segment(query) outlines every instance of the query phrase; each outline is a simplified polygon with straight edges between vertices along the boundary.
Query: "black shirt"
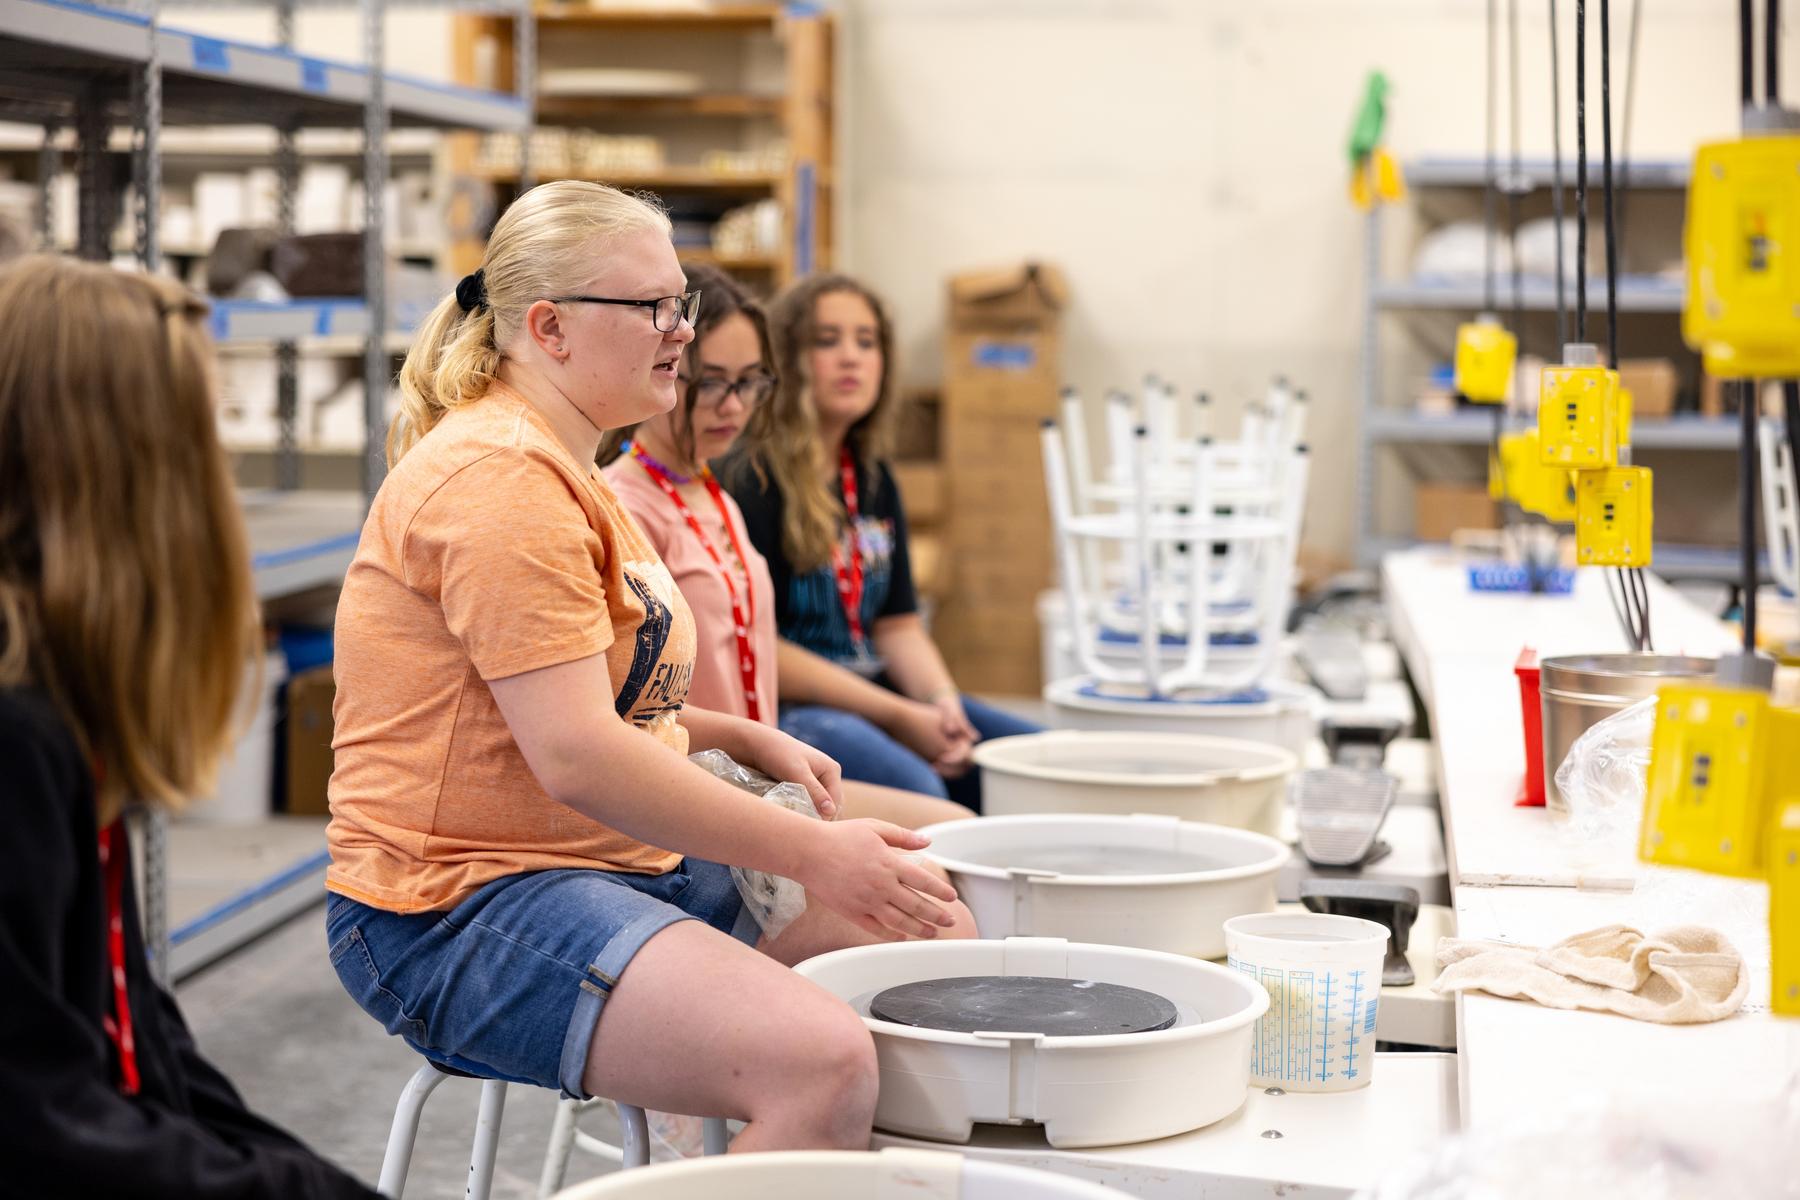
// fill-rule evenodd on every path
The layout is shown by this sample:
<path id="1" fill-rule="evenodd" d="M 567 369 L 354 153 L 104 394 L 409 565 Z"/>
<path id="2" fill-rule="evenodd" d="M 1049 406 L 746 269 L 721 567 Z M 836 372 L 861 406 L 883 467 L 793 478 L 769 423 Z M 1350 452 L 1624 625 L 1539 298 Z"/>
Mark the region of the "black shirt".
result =
<path id="1" fill-rule="evenodd" d="M 828 659 L 867 672 L 879 669 L 871 649 L 854 644 L 831 561 L 806 572 L 795 572 L 782 545 L 784 499 L 772 478 L 761 482 L 746 461 L 737 458 L 724 466 L 721 477 L 742 511 L 750 541 L 768 561 L 773 579 L 779 636 Z M 858 472 L 859 531 L 864 579 L 861 613 L 865 638 L 871 636 L 878 618 L 916 613 L 917 600 L 910 569 L 905 518 L 898 489 L 885 462 L 877 464 L 874 472 Z M 847 513 L 840 531 L 840 545 L 847 556 L 850 543 Z"/>
<path id="2" fill-rule="evenodd" d="M 151 978 L 139 929 L 131 872 L 125 872 L 123 907 L 126 985 L 141 1087 L 135 1096 L 120 1092 L 118 1054 L 102 1023 L 114 1010 L 93 777 L 69 728 L 49 701 L 36 691 L 0 689 L 0 921 L 0 1012 L 0 1130 L 10 1151 L 0 1172 L 0 1195 L 39 1197 L 375 1197 L 375 1193 L 248 1109 L 230 1083 L 201 1057 L 172 997 Z M 129 855 L 128 839 L 115 835 L 114 851 Z"/>

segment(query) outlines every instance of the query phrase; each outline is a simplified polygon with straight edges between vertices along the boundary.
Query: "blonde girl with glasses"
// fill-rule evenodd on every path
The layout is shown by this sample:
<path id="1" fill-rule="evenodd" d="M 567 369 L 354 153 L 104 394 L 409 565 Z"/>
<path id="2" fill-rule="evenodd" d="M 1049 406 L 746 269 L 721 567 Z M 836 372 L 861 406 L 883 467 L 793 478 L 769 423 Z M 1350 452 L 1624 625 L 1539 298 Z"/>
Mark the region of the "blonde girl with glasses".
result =
<path id="1" fill-rule="evenodd" d="M 139 925 L 127 824 L 121 814 L 132 804 L 171 810 L 213 790 L 248 663 L 261 659 L 260 633 L 241 516 L 216 431 L 214 383 L 204 304 L 173 282 L 68 260 L 33 256 L 0 269 L 0 857 L 0 987 L 0 1121 L 8 1148 L 2 1193 L 33 1196 L 256 1197 L 374 1197 L 374 1193 L 247 1109 L 230 1083 L 200 1055 L 172 997 L 151 977 Z"/>
<path id="2" fill-rule="evenodd" d="M 401 373 L 402 409 L 389 435 L 390 472 L 374 501 L 338 607 L 327 939 L 340 980 L 366 1010 L 428 1058 L 455 1069 L 673 1112 L 745 1120 L 733 1150 L 867 1146 L 877 1076 L 871 1040 L 855 1012 L 784 966 L 829 948 L 881 939 L 965 932 L 968 917 L 945 882 L 901 856 L 923 840 L 884 822 L 813 820 L 743 794 L 685 760 L 690 749 L 716 748 L 775 777 L 805 784 L 821 816 L 835 816 L 840 793 L 836 763 L 767 726 L 687 704 L 695 653 L 695 623 L 666 566 L 594 466 L 602 435 L 674 409 L 699 298 L 677 262 L 666 216 L 646 200 L 594 184 L 561 181 L 528 191 L 500 217 L 481 265 L 428 318 Z M 809 910 L 774 941 L 759 937 L 724 863 L 798 879 L 809 891 Z"/>

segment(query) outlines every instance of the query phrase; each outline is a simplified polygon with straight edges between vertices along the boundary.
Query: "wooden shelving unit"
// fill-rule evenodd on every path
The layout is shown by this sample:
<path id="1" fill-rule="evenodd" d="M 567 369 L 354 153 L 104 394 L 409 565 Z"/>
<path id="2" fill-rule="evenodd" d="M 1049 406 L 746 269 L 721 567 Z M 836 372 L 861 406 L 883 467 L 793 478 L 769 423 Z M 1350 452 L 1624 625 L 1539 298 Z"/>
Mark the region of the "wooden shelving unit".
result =
<path id="1" fill-rule="evenodd" d="M 729 209 L 770 200 L 781 209 L 780 243 L 751 253 L 720 254 L 705 246 L 681 246 L 683 261 L 720 263 L 758 290 L 773 290 L 809 272 L 829 268 L 835 228 L 834 17 L 812 5 L 754 4 L 675 10 L 556 3 L 536 9 L 538 126 L 660 139 L 667 165 L 655 170 L 590 173 L 575 169 L 555 175 L 656 192 L 685 229 L 714 225 Z M 510 87 L 514 22 L 505 16 L 457 16 L 452 61 L 458 82 L 477 86 Z M 458 138 L 449 150 L 450 171 L 491 189 L 496 214 L 526 185 L 550 178 L 538 163 L 536 172 L 482 166 L 476 139 Z M 452 239 L 450 268 L 466 272 L 478 263 L 486 231 L 471 221 Z M 603 75 L 610 68 L 641 77 L 614 90 L 575 91 L 560 69 Z M 780 170 L 721 171 L 705 165 L 721 152 L 766 158 L 778 142 Z M 690 90 L 642 87 L 642 75 L 660 72 L 696 83 Z"/>

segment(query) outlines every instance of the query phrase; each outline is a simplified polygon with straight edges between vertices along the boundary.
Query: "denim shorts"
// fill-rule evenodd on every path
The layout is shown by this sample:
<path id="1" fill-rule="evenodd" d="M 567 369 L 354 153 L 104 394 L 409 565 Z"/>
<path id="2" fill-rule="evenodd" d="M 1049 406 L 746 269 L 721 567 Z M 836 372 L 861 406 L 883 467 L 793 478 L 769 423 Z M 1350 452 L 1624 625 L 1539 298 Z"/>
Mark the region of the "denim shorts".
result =
<path id="1" fill-rule="evenodd" d="M 566 1095 L 586 1099 L 581 1080 L 594 1030 L 611 990 L 637 951 L 656 933 L 681 920 L 696 919 L 751 945 L 759 935 L 725 865 L 685 858 L 675 869 L 660 876 L 565 868 L 494 879 L 450 911 L 398 915 L 331 893 L 325 914 L 331 961 L 343 985 L 364 1010 L 430 1060 L 473 1075 L 558 1089 Z"/>

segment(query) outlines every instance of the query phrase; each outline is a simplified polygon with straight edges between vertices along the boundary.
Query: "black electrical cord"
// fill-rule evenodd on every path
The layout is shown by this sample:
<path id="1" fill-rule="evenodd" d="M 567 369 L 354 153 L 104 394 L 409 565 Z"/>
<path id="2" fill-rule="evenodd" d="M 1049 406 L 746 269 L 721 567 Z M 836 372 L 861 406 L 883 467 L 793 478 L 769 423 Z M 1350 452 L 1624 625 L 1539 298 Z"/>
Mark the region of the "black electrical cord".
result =
<path id="1" fill-rule="evenodd" d="M 1604 573 L 1609 597 L 1613 610 L 1629 649 L 1636 649 L 1637 645 L 1635 624 L 1632 616 L 1627 613 L 1624 585 L 1620 572 L 1608 571 Z"/>
<path id="2" fill-rule="evenodd" d="M 1753 48 L 1754 40 L 1753 29 L 1754 25 L 1753 0 L 1739 0 L 1740 99 L 1742 107 L 1748 109 L 1754 105 L 1754 57 Z"/>
<path id="3" fill-rule="evenodd" d="M 1631 136 L 1637 73 L 1639 63 L 1641 0 L 1632 0 L 1632 5 L 1628 37 L 1629 56 L 1627 61 L 1623 109 L 1620 125 L 1619 188 L 1616 204 L 1620 245 L 1625 239 L 1627 210 L 1630 197 Z"/>
<path id="4" fill-rule="evenodd" d="M 1756 384 L 1753 380 L 1738 381 L 1741 432 L 1739 448 L 1740 504 L 1740 534 L 1743 648 L 1747 655 L 1755 652 L 1756 596 L 1758 581 L 1756 535 L 1756 493 L 1758 484 Z"/>
<path id="5" fill-rule="evenodd" d="M 1765 75 L 1764 84 L 1766 103 L 1771 108 L 1779 106 L 1779 46 L 1780 0 L 1765 0 Z"/>
<path id="6" fill-rule="evenodd" d="M 1577 158 L 1576 204 L 1578 221 L 1576 263 L 1576 342 L 1585 342 L 1587 331 L 1586 274 L 1587 242 L 1585 82 L 1585 0 L 1576 0 L 1576 68 Z"/>
<path id="7" fill-rule="evenodd" d="M 1630 572 L 1638 590 L 1642 615 L 1640 649 L 1646 652 L 1653 650 L 1653 638 L 1651 626 L 1649 589 L 1643 569 L 1639 568 Z"/>
<path id="8" fill-rule="evenodd" d="M 1567 341 L 1567 318 L 1565 292 L 1563 183 L 1562 170 L 1562 149 L 1560 125 L 1560 74 L 1557 35 L 1556 0 L 1549 0 L 1549 14 L 1552 123 L 1553 127 L 1552 192 L 1555 262 L 1555 294 L 1558 354 Z"/>
<path id="9" fill-rule="evenodd" d="M 1610 0 L 1600 0 L 1600 53 L 1603 165 L 1603 208 L 1606 275 L 1607 333 L 1607 367 L 1615 371 L 1618 366 L 1617 325 L 1617 285 L 1618 263 L 1616 231 L 1614 221 L 1614 197 L 1610 91 Z"/>
<path id="10" fill-rule="evenodd" d="M 1517 0 L 1507 0 L 1509 121 L 1510 162 L 1508 186 L 1508 218 L 1511 253 L 1511 318 L 1513 331 L 1518 340 L 1518 355 L 1515 359 L 1514 391 L 1517 395 L 1518 363 L 1525 349 L 1522 296 L 1522 265 L 1518 247 L 1523 172 L 1520 139 L 1520 86 Z"/>
<path id="11" fill-rule="evenodd" d="M 1496 34 L 1496 0 L 1488 0 L 1486 8 L 1486 91 L 1485 120 L 1484 207 L 1484 260 L 1483 305 L 1486 312 L 1495 311 L 1497 162 L 1496 157 L 1496 73 L 1495 56 Z"/>

